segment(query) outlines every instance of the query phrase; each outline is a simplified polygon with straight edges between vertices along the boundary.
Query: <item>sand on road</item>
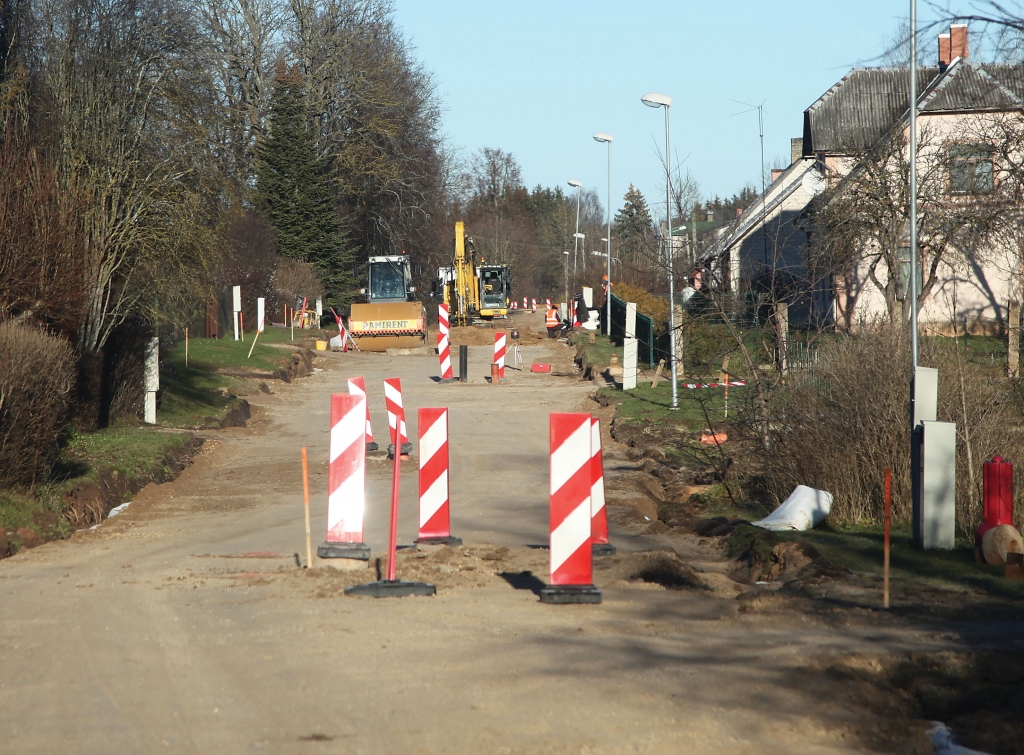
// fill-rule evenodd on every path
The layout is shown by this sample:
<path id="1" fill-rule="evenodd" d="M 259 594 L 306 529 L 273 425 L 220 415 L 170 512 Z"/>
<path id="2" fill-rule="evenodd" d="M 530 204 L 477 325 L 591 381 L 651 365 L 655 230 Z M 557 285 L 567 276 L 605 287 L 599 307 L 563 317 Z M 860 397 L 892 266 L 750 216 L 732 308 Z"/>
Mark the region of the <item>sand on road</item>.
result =
<path id="1" fill-rule="evenodd" d="M 507 385 L 488 385 L 488 347 L 471 347 L 471 383 L 438 385 L 436 358 L 331 353 L 315 361 L 321 372 L 252 399 L 256 412 L 250 427 L 211 432 L 197 462 L 173 482 L 144 489 L 126 511 L 95 529 L 0 562 L 0 752 L 9 753 L 747 753 L 926 752 L 920 724 L 910 724 L 902 699 L 879 693 L 859 675 L 880 654 L 939 648 L 943 639 L 883 619 L 835 620 L 814 612 L 742 613 L 728 590 L 672 589 L 628 578 L 632 555 L 653 545 L 621 516 L 611 532 L 621 555 L 601 562 L 594 576 L 605 598 L 597 607 L 540 605 L 534 590 L 547 574 L 547 539 L 548 413 L 586 409 L 593 385 L 573 378 L 508 371 Z M 345 585 L 372 580 L 386 544 L 390 464 L 380 459 L 368 462 L 366 538 L 375 556 L 360 572 L 297 568 L 295 554 L 304 552 L 299 448 L 309 448 L 315 548 L 325 531 L 329 396 L 355 374 L 366 377 L 376 439 L 387 444 L 381 379 L 402 378 L 410 437 L 415 439 L 417 407 L 449 406 L 453 533 L 465 539 L 464 548 L 404 549 L 398 575 L 433 580 L 439 589 L 436 597 L 378 600 L 343 596 Z M 416 536 L 416 466 L 404 463 L 399 542 L 409 544 Z M 524 360 L 553 362 L 558 373 L 571 371 L 571 352 L 563 345 L 535 343 L 524 349 Z M 609 476 L 631 467 L 605 431 Z"/>

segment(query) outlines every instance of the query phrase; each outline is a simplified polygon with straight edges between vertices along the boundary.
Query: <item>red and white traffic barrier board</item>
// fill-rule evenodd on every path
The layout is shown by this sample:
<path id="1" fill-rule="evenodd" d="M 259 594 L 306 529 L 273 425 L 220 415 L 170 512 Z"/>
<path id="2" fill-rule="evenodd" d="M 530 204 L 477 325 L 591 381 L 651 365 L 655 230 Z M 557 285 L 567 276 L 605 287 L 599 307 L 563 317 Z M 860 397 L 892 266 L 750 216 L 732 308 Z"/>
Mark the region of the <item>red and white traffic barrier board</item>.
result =
<path id="1" fill-rule="evenodd" d="M 591 529 L 592 549 L 593 555 L 613 555 L 617 552 L 615 546 L 609 543 L 603 472 L 603 454 L 601 441 L 600 420 L 595 417 L 591 418 Z"/>
<path id="2" fill-rule="evenodd" d="M 558 603 L 600 602 L 601 595 L 592 582 L 591 521 L 592 460 L 591 447 L 591 415 L 582 413 L 551 413 L 550 418 L 550 537 L 551 585 L 541 591 L 541 602 Z"/>
<path id="3" fill-rule="evenodd" d="M 418 413 L 419 457 L 419 532 L 416 543 L 461 545 L 461 539 L 452 537 L 450 523 L 449 450 L 448 435 L 448 408 L 419 408 Z"/>
<path id="4" fill-rule="evenodd" d="M 449 313 L 447 304 L 440 303 L 438 309 L 438 323 L 439 327 L 438 338 L 438 351 L 440 366 L 442 380 L 454 380 L 450 352 L 449 329 Z"/>
<path id="5" fill-rule="evenodd" d="M 504 373 L 505 365 L 506 341 L 506 333 L 502 331 L 496 331 L 494 337 L 494 356 L 493 363 L 498 364 L 498 374 L 499 380 L 504 381 L 505 377 Z"/>
<path id="6" fill-rule="evenodd" d="M 402 400 L 402 390 L 399 378 L 384 379 L 385 400 L 392 445 L 401 453 L 401 447 L 408 443 L 408 438 L 404 408 Z M 399 436 L 396 441 L 396 430 Z"/>
<path id="7" fill-rule="evenodd" d="M 528 308 L 528 301 L 527 297 L 524 297 L 522 301 L 522 307 L 524 310 Z"/>
<path id="8" fill-rule="evenodd" d="M 532 298 L 534 299 L 531 299 L 531 308 L 533 313 L 535 313 L 537 308 L 536 298 Z"/>
<path id="9" fill-rule="evenodd" d="M 363 541 L 365 502 L 365 433 L 366 395 L 331 394 L 331 413 L 327 529 L 326 542 L 317 549 L 320 558 L 354 558 L 364 560 L 369 559 L 370 551 Z"/>
<path id="10" fill-rule="evenodd" d="M 361 396 L 365 398 L 366 409 L 365 426 L 365 439 L 367 450 L 376 450 L 377 446 L 373 438 L 368 399 L 366 392 L 365 382 L 362 376 L 351 378 L 348 379 L 349 394 L 355 396 Z"/>

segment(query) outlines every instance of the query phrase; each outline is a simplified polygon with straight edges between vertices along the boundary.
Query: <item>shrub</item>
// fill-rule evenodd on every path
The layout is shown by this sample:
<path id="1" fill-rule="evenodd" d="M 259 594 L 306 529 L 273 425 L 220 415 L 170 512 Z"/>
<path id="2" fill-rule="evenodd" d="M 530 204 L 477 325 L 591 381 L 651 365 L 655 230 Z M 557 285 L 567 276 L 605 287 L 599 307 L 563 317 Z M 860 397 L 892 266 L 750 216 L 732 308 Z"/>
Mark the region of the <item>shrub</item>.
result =
<path id="1" fill-rule="evenodd" d="M 68 401 L 75 377 L 73 351 L 64 339 L 48 335 L 34 328 L 17 325 L 9 321 L 0 324 L 0 453 L 0 485 L 33 485 L 47 475 L 56 457 Z"/>
<path id="2" fill-rule="evenodd" d="M 878 326 L 821 346 L 812 376 L 792 375 L 773 397 L 769 443 L 761 450 L 767 490 L 776 503 L 784 500 L 798 483 L 830 491 L 835 496 L 830 520 L 845 523 L 882 519 L 885 467 L 893 469 L 893 510 L 896 520 L 911 520 L 909 396 L 910 370 L 907 332 L 895 328 Z M 982 464 L 997 452 L 1016 464 L 1024 461 L 1020 440 L 1022 420 L 1016 385 L 1002 377 L 998 367 L 968 362 L 952 339 L 932 338 L 921 340 L 919 364 L 939 369 L 938 420 L 957 422 L 956 498 L 958 527 L 967 535 L 981 519 Z M 1022 474 L 1016 474 L 1018 491 Z"/>

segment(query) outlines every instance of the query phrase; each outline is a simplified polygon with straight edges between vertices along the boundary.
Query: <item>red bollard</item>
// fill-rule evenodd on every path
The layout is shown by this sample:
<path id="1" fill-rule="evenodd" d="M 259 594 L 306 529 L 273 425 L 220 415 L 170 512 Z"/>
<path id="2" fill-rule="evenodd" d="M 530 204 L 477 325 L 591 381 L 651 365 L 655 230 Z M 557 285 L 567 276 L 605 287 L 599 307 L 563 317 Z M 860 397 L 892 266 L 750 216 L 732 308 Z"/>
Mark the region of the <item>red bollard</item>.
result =
<path id="1" fill-rule="evenodd" d="M 976 542 L 979 546 L 985 532 L 997 526 L 1005 524 L 1013 526 L 1013 465 L 997 455 L 983 465 L 983 509 L 984 523 L 975 530 Z"/>

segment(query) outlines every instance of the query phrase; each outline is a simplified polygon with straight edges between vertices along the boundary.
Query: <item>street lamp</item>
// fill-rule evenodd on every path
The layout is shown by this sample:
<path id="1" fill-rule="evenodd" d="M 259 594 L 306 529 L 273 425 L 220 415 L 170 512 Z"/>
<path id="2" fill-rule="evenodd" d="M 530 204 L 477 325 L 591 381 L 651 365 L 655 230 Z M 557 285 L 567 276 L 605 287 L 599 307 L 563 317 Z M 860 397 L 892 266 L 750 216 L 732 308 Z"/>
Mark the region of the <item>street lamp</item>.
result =
<path id="1" fill-rule="evenodd" d="M 672 402 L 671 409 L 678 410 L 678 393 L 676 339 L 674 315 L 674 272 L 671 212 L 671 161 L 669 129 L 669 112 L 672 101 L 672 97 L 659 93 L 648 93 L 641 98 L 644 104 L 653 108 L 664 108 L 665 126 L 666 203 L 667 234 L 666 239 L 668 255 L 669 313 Z"/>
<path id="2" fill-rule="evenodd" d="M 582 183 L 578 180 L 573 179 L 568 181 L 568 185 L 577 189 L 577 203 L 576 224 L 574 238 L 573 262 L 574 262 L 573 278 L 575 282 L 577 272 L 576 268 L 578 251 L 579 233 L 580 199 Z"/>
<path id="3" fill-rule="evenodd" d="M 609 134 L 603 132 L 599 132 L 592 137 L 598 142 L 607 144 L 607 179 L 608 183 L 607 200 L 607 251 L 608 259 L 606 275 L 607 273 L 606 300 L 607 306 L 606 313 L 606 334 L 610 336 L 612 332 L 611 317 L 611 250 L 610 246 L 611 196 L 610 165 L 610 147 L 613 137 Z"/>

